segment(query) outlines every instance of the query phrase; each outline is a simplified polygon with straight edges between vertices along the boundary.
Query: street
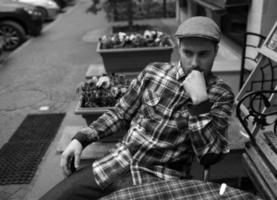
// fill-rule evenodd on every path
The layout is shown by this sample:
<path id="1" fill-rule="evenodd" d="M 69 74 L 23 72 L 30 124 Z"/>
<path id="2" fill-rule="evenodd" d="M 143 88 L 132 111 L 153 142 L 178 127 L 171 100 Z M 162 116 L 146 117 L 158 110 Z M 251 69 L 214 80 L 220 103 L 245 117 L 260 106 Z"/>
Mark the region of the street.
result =
<path id="1" fill-rule="evenodd" d="M 101 58 L 95 51 L 96 47 L 96 43 L 89 43 L 84 41 L 83 38 L 88 31 L 105 27 L 104 18 L 101 14 L 98 16 L 85 12 L 86 8 L 90 5 L 90 0 L 79 0 L 74 7 L 68 7 L 67 12 L 63 13 L 54 21 L 50 24 L 46 25 L 40 36 L 31 39 L 9 55 L 7 59 L 1 64 L 0 73 L 0 129 L 1 127 L 0 135 L 1 139 L 0 146 L 8 139 L 27 114 L 40 112 L 39 109 L 42 106 L 49 106 L 49 112 L 63 112 L 67 110 L 68 105 L 76 96 L 75 90 L 80 81 L 84 80 L 86 70 L 91 63 L 101 63 Z"/>
<path id="2" fill-rule="evenodd" d="M 66 112 L 71 102 L 77 99 L 76 88 L 80 82 L 84 80 L 86 71 L 88 67 L 91 63 L 102 63 L 101 58 L 95 51 L 98 38 L 108 26 L 104 13 L 98 13 L 98 15 L 94 15 L 90 13 L 86 13 L 86 9 L 90 6 L 92 0 L 77 0 L 75 6 L 66 8 L 66 12 L 59 14 L 58 18 L 54 21 L 45 25 L 41 35 L 30 39 L 16 50 L 8 55 L 0 64 L 0 148 L 6 143 L 23 120 L 27 114 L 46 112 L 53 113 Z M 23 199 L 26 193 L 27 186 L 21 185 L 12 185 L 10 186 L 0 186 L 0 199 Z M 93 37 L 88 39 L 88 32 L 95 33 Z M 41 107 L 50 108 L 44 112 L 40 110 Z"/>

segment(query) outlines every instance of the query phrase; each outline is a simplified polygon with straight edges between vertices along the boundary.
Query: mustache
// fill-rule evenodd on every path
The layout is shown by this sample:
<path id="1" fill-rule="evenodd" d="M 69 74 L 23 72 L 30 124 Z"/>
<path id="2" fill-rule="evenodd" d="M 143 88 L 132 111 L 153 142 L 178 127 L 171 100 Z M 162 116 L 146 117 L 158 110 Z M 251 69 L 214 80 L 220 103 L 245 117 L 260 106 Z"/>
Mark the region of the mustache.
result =
<path id="1" fill-rule="evenodd" d="M 193 70 L 201 72 L 204 72 L 204 70 L 199 68 L 200 67 L 196 67 L 194 68 L 189 68 L 189 69 L 186 74 L 189 75 Z"/>

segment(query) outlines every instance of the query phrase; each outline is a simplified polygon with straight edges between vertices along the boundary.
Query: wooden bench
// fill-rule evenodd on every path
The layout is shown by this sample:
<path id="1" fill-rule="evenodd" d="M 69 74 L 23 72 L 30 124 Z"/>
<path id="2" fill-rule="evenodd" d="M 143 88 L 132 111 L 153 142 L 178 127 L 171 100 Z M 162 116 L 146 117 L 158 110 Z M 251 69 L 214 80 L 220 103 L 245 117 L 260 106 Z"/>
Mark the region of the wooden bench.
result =
<path id="1" fill-rule="evenodd" d="M 247 142 L 245 148 L 246 152 L 243 155 L 243 159 L 247 173 L 251 179 L 259 193 L 266 199 L 275 200 L 277 199 L 277 140 L 277 134 L 272 131 L 263 132 L 257 135 L 255 142 L 257 143 Z"/>
<path id="2" fill-rule="evenodd" d="M 277 90 L 273 90 L 271 91 L 260 91 L 252 92 L 247 94 L 242 98 L 238 104 L 237 109 L 237 116 L 242 125 L 249 136 L 250 140 L 246 142 L 245 147 L 245 151 L 243 154 L 243 162 L 246 171 L 249 177 L 252 181 L 255 187 L 258 192 L 264 199 L 273 200 L 277 200 L 277 131 L 276 133 L 277 125 L 277 108 L 272 109 L 272 105 L 271 102 L 274 98 L 274 94 L 277 94 Z M 255 99 L 263 102 L 264 108 L 257 110 L 257 103 Z M 248 106 L 242 112 L 242 107 L 243 101 L 248 101 Z M 265 93 L 269 94 L 266 97 Z"/>

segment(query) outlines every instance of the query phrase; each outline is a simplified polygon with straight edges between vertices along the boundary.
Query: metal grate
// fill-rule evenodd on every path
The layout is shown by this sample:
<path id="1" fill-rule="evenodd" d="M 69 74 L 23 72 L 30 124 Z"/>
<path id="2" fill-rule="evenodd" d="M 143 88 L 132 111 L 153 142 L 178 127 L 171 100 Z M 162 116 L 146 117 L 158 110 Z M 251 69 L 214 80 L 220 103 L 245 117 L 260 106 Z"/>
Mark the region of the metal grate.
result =
<path id="1" fill-rule="evenodd" d="M 46 114 L 42 115 L 28 115 L 7 143 L 3 145 L 0 151 L 0 185 L 15 184 L 26 184 L 30 183 L 32 179 L 35 174 L 39 164 L 41 160 L 55 136 L 65 115 L 66 114 Z"/>

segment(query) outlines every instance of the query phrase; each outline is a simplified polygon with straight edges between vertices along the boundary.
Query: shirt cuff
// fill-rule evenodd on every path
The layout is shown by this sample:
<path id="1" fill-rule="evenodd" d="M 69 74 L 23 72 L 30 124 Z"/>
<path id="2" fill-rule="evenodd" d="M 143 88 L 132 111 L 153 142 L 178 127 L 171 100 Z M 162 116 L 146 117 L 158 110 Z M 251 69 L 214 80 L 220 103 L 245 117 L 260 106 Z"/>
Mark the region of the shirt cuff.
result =
<path id="1" fill-rule="evenodd" d="M 84 148 L 92 142 L 96 141 L 98 140 L 98 136 L 95 130 L 88 127 L 87 128 L 83 128 L 81 131 L 77 132 L 75 136 L 71 140 L 76 139 L 82 144 L 83 148 Z"/>
<path id="2" fill-rule="evenodd" d="M 83 148 L 84 148 L 90 143 L 86 140 L 88 140 L 86 135 L 80 132 L 76 132 L 78 133 L 72 138 L 72 140 L 76 139 L 81 143 Z"/>
<path id="3" fill-rule="evenodd" d="M 212 105 L 212 101 L 211 103 L 209 99 L 207 99 L 207 100 L 200 103 L 201 104 L 194 105 L 191 103 L 189 103 L 187 107 L 189 112 L 192 116 L 194 116 L 210 112 Z"/>

